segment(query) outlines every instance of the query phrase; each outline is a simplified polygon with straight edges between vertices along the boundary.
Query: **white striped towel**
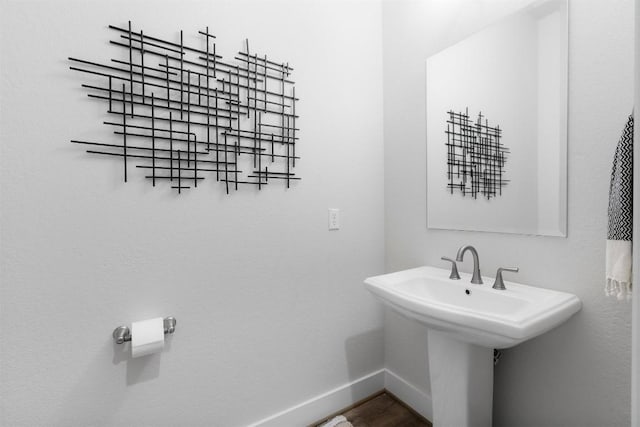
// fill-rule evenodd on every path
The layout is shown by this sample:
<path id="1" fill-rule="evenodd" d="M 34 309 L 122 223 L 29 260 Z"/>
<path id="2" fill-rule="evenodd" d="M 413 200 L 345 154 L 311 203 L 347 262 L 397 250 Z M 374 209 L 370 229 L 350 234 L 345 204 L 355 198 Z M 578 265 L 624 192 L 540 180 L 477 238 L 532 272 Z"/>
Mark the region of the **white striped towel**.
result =
<path id="1" fill-rule="evenodd" d="M 619 300 L 626 299 L 631 300 L 632 280 L 632 234 L 633 214 L 632 210 L 633 202 L 633 134 L 634 118 L 632 114 L 629 118 L 616 148 L 612 169 L 609 193 L 608 218 L 608 227 L 606 247 L 606 278 L 605 295 L 610 296 L 616 296 Z"/>

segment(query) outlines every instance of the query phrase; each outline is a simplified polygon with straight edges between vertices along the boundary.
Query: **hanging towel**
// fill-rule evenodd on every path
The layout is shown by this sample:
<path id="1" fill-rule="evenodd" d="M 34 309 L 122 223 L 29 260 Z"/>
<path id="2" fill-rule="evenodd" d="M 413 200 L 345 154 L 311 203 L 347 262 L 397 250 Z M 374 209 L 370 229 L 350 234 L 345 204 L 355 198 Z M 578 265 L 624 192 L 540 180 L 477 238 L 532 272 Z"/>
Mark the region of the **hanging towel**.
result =
<path id="1" fill-rule="evenodd" d="M 606 281 L 605 292 L 607 296 L 615 295 L 619 300 L 626 299 L 631 300 L 632 280 L 632 227 L 633 221 L 632 217 L 633 195 L 633 132 L 634 118 L 632 114 L 629 118 L 616 148 L 612 169 L 609 193 L 608 218 L 608 228 L 606 248 Z"/>

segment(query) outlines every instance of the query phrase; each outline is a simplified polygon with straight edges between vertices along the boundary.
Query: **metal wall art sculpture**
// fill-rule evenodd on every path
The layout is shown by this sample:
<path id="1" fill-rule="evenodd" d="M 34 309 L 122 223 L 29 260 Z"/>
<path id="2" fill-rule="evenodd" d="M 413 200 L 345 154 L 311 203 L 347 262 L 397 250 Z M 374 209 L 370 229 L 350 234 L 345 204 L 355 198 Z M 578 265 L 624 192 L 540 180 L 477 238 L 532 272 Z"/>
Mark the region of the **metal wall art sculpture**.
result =
<path id="1" fill-rule="evenodd" d="M 112 59 L 111 65 L 72 58 L 70 69 L 97 77 L 97 83 L 81 85 L 89 91 L 88 97 L 104 101 L 110 118 L 104 124 L 113 128 L 120 142 L 116 144 L 74 139 L 70 142 L 91 146 L 89 153 L 121 158 L 125 183 L 131 167 L 147 170 L 146 177 L 153 186 L 164 181 L 179 193 L 199 184 L 205 177 L 213 177 L 224 184 L 227 194 L 244 184 L 262 187 L 276 180 L 284 182 L 288 189 L 292 181 L 301 179 L 295 175 L 297 133 L 296 96 L 294 82 L 290 80 L 292 66 L 250 52 L 248 39 L 245 44 L 245 51 L 237 52 L 234 63 L 226 62 L 217 52 L 215 38 L 208 30 L 198 32 L 202 37 L 202 47 L 184 46 L 182 30 L 178 42 L 167 41 L 132 29 L 130 21 L 127 28 L 108 26 L 117 36 L 110 44 L 123 49 L 123 59 Z"/>
<path id="2" fill-rule="evenodd" d="M 453 195 L 454 189 L 459 189 L 463 196 L 468 194 L 475 199 L 480 194 L 488 199 L 502 194 L 502 188 L 510 181 L 503 178 L 506 159 L 509 150 L 500 142 L 502 131 L 499 126 L 490 127 L 487 120 L 480 112 L 475 123 L 469 120 L 468 107 L 464 113 L 448 111 L 447 129 L 445 132 L 447 136 L 447 187 Z"/>

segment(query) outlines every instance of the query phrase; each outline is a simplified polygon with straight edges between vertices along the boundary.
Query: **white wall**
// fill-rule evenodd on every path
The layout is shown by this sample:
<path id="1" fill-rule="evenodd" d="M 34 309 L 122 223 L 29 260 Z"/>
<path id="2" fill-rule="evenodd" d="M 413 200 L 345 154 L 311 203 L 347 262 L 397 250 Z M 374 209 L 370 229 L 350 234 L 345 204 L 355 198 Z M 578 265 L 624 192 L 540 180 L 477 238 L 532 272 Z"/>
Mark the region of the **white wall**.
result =
<path id="1" fill-rule="evenodd" d="M 424 62 L 427 57 L 525 4 L 527 1 L 397 0 L 383 2 L 386 270 L 391 271 L 426 264 L 441 265 L 440 255 L 453 255 L 459 246 L 469 242 L 479 250 L 483 273 L 493 275 L 497 267 L 515 265 L 522 269 L 512 280 L 575 293 L 585 304 L 581 312 L 561 327 L 518 347 L 505 351 L 495 373 L 494 422 L 496 426 L 629 426 L 630 422 L 631 305 L 603 297 L 607 195 L 612 156 L 633 102 L 633 0 L 583 0 L 570 2 L 569 70 L 568 238 L 534 237 L 488 233 L 426 230 L 426 154 L 425 133 Z M 385 334 L 386 367 L 429 394 L 425 331 L 418 325 L 387 311 Z M 470 259 L 461 268 L 470 272 Z"/>
<path id="2" fill-rule="evenodd" d="M 379 2 L 275 1 L 167 1 L 1 1 L 0 6 L 1 63 L 0 98 L 1 267 L 0 276 L 0 424 L 4 426 L 164 425 L 243 426 L 377 370 L 383 366 L 382 311 L 362 287 L 363 278 L 383 271 L 383 187 L 381 6 Z M 249 187 L 227 197 L 221 185 L 208 179 L 200 189 L 178 196 L 166 187 L 151 188 L 139 174 L 122 184 L 121 163 L 89 155 L 68 140 L 103 136 L 104 104 L 88 99 L 80 86 L 85 77 L 69 70 L 67 57 L 107 60 L 118 50 L 109 46 L 109 24 L 125 26 L 129 19 L 145 33 L 178 40 L 180 28 L 185 31 L 185 42 L 197 42 L 196 33 L 208 25 L 226 59 L 242 48 L 246 36 L 254 50 L 291 63 L 299 97 L 300 159 L 296 170 L 304 180 L 288 191 L 276 184 L 259 192 Z M 110 336 L 116 326 L 140 319 L 169 315 L 178 318 L 177 330 L 162 355 L 130 361 Z M 342 208 L 342 230 L 327 232 L 327 207 Z"/>
<path id="3" fill-rule="evenodd" d="M 566 58 L 568 58 L 568 16 L 567 9 L 563 8 L 563 12 L 549 13 L 541 18 L 537 29 L 538 79 L 538 91 L 537 114 L 538 118 L 536 163 L 537 171 L 537 226 L 534 234 L 556 236 L 566 235 L 567 196 L 566 191 L 567 114 L 568 70 Z M 561 42 L 557 41 L 560 33 L 564 37 Z M 568 0 L 565 5 L 568 9 Z"/>

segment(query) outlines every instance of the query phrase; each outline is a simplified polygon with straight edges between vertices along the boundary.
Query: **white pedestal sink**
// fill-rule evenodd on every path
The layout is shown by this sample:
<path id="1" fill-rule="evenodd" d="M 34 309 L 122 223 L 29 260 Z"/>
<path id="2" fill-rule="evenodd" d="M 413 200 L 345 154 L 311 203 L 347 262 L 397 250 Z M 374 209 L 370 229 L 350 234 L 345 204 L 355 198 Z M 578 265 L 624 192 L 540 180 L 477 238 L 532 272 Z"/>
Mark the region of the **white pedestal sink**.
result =
<path id="1" fill-rule="evenodd" d="M 435 427 L 492 427 L 493 365 L 493 349 L 511 347 L 541 334 L 564 322 L 581 308 L 581 301 L 572 294 L 505 281 L 506 290 L 492 290 L 493 278 L 483 278 L 484 285 L 470 284 L 470 274 L 461 273 L 461 280 L 450 280 L 448 270 L 431 267 L 422 267 L 368 278 L 364 285 L 385 304 L 404 315 L 417 320 L 428 327 L 429 365 L 433 410 L 433 423 Z"/>

